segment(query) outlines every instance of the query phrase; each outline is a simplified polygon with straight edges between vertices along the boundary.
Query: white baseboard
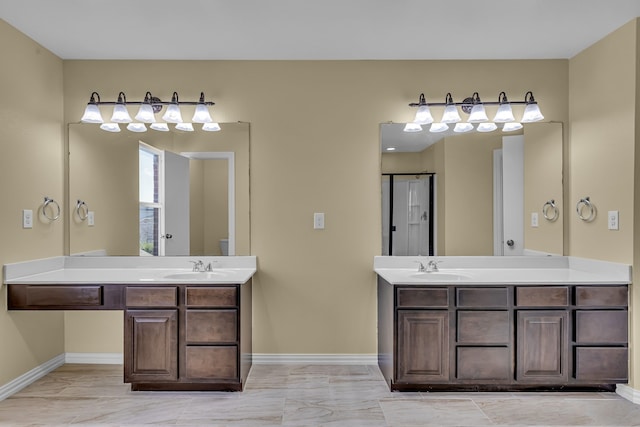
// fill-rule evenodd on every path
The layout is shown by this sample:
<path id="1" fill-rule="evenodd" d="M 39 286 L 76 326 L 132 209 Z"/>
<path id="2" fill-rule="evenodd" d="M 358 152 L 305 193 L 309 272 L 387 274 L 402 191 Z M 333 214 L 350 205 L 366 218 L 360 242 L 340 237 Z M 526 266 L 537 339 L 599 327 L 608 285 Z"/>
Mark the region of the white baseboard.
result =
<path id="1" fill-rule="evenodd" d="M 378 361 L 378 354 L 277 354 L 253 353 L 253 364 L 312 364 L 335 365 L 377 365 Z"/>
<path id="2" fill-rule="evenodd" d="M 65 354 L 61 354 L 34 368 L 6 384 L 0 386 L 0 401 L 5 399 L 16 393 L 61 366 L 65 363 Z"/>
<path id="3" fill-rule="evenodd" d="M 616 384 L 616 393 L 635 404 L 640 404 L 640 390 L 637 390 L 625 384 Z"/>
<path id="4" fill-rule="evenodd" d="M 65 357 L 64 359 L 65 363 L 84 364 L 123 364 L 123 353 L 65 353 Z"/>

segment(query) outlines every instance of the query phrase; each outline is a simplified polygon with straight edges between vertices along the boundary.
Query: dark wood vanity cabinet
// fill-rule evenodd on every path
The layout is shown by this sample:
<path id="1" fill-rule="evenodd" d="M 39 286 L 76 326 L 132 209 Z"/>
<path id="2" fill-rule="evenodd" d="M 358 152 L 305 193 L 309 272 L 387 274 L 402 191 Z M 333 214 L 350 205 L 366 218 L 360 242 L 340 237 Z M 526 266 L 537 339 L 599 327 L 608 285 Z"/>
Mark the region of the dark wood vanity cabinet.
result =
<path id="1" fill-rule="evenodd" d="M 378 277 L 378 356 L 380 369 L 392 390 L 522 390 L 545 389 L 613 389 L 616 383 L 627 382 L 628 339 L 627 286 L 593 286 L 589 285 L 547 286 L 517 285 L 391 285 Z"/>

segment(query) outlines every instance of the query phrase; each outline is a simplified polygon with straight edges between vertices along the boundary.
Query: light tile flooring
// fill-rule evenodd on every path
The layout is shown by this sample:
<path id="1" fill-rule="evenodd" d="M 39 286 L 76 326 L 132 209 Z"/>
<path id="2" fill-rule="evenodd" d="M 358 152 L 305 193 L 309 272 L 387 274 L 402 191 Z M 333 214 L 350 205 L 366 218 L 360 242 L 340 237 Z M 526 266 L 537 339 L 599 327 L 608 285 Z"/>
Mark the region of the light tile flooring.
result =
<path id="1" fill-rule="evenodd" d="M 144 425 L 164 426 L 185 425 L 210 426 L 487 426 L 640 426 L 640 407 L 612 393 L 390 393 L 377 366 L 276 365 L 254 365 L 243 393 L 215 392 L 130 392 L 130 386 L 122 383 L 122 366 L 106 365 L 69 365 L 61 367 L 35 383 L 0 403 L 0 426 L 121 426 Z"/>

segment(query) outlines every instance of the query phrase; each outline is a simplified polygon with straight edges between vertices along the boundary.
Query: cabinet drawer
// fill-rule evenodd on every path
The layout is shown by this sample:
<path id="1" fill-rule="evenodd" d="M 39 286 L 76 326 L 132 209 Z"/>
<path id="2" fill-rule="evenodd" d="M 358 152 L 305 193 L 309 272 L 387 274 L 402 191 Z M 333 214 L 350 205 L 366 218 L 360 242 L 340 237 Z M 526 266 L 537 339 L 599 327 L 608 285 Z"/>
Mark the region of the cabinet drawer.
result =
<path id="1" fill-rule="evenodd" d="M 460 344 L 507 344 L 510 340 L 510 330 L 509 313 L 506 311 L 458 311 L 457 326 L 457 342 Z"/>
<path id="2" fill-rule="evenodd" d="M 227 343 L 235 343 L 237 339 L 238 322 L 237 321 L 237 310 L 186 310 L 185 340 L 187 344 Z"/>
<path id="3" fill-rule="evenodd" d="M 577 380 L 626 382 L 628 378 L 628 348 L 586 347 L 576 347 L 576 358 L 575 375 Z"/>
<path id="4" fill-rule="evenodd" d="M 397 307 L 434 308 L 449 308 L 449 292 L 447 288 L 398 288 L 397 293 Z"/>
<path id="5" fill-rule="evenodd" d="M 511 376 L 510 350 L 506 347 L 459 347 L 457 350 L 457 378 L 461 380 L 509 380 Z"/>
<path id="6" fill-rule="evenodd" d="M 125 300 L 127 307 L 173 307 L 177 306 L 177 287 L 169 286 L 167 287 L 127 287 Z"/>
<path id="7" fill-rule="evenodd" d="M 604 287 L 590 286 L 576 286 L 576 305 L 586 307 L 600 306 L 607 307 L 619 306 L 620 307 L 627 307 L 628 301 L 628 290 L 626 286 L 608 286 Z"/>
<path id="8" fill-rule="evenodd" d="M 516 288 L 516 305 L 521 306 L 534 307 L 538 306 L 551 307 L 564 307 L 569 305 L 569 291 L 568 287 L 554 286 L 535 286 L 533 287 L 520 287 Z"/>
<path id="9" fill-rule="evenodd" d="M 500 308 L 508 306 L 508 295 L 507 288 L 457 288 L 456 291 L 457 298 L 456 307 L 484 307 L 489 308 L 498 307 Z"/>
<path id="10" fill-rule="evenodd" d="M 238 377 L 237 346 L 187 346 L 185 352 L 185 371 L 187 379 L 235 379 Z"/>
<path id="11" fill-rule="evenodd" d="M 230 287 L 187 287 L 185 291 L 185 303 L 187 307 L 233 307 L 237 306 L 237 288 L 229 286 Z"/>
<path id="12" fill-rule="evenodd" d="M 25 301 L 25 305 L 31 307 L 64 307 L 87 306 L 100 306 L 102 303 L 102 286 L 35 286 L 25 285 L 24 293 Z"/>
<path id="13" fill-rule="evenodd" d="M 627 311 L 614 311 L 610 310 L 596 311 L 591 311 L 584 310 L 580 311 L 576 311 L 576 343 L 581 344 L 626 344 L 628 340 L 628 320 Z"/>

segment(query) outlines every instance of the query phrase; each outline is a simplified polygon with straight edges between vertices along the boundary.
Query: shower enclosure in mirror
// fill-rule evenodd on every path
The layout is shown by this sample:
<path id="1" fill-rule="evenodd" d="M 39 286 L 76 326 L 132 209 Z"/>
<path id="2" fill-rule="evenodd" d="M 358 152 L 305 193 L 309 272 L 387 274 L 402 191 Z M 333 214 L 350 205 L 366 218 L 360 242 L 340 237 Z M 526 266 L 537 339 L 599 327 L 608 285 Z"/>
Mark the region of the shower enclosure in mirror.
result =
<path id="1" fill-rule="evenodd" d="M 429 256 L 434 255 L 434 175 L 430 173 L 384 173 L 382 177 L 382 209 L 383 255 L 408 256 L 414 255 Z"/>
<path id="2" fill-rule="evenodd" d="M 205 132 L 197 129 L 193 132 L 182 131 L 133 133 L 124 131 L 119 133 L 105 132 L 90 124 L 69 124 L 68 188 L 70 216 L 68 222 L 68 254 L 145 255 L 190 255 L 195 256 L 250 255 L 249 215 L 249 123 L 221 123 L 221 132 Z M 91 210 L 94 221 L 90 224 L 75 209 L 78 201 L 84 202 L 82 212 Z"/>

